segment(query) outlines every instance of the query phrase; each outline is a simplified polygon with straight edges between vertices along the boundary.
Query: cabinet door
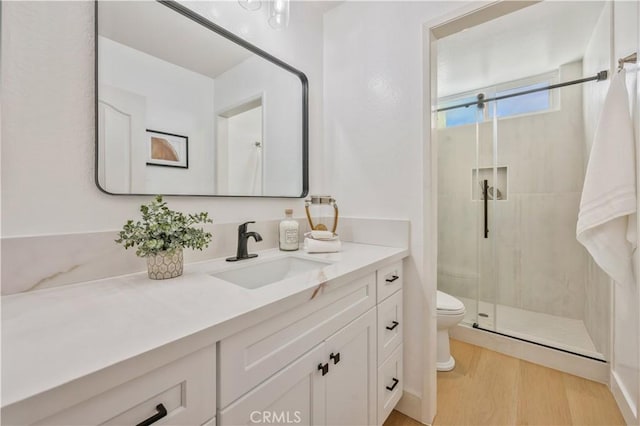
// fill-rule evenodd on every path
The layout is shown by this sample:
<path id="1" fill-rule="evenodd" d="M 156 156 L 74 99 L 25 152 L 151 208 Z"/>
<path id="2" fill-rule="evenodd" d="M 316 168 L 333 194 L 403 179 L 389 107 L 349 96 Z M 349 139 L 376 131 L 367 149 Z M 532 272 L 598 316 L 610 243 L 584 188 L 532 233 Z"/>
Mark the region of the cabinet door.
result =
<path id="1" fill-rule="evenodd" d="M 377 423 L 376 390 L 376 310 L 372 309 L 358 318 L 325 341 L 326 362 L 329 362 L 329 373 L 325 376 L 326 384 L 326 424 L 331 426 L 338 425 L 373 425 Z"/>
<path id="2" fill-rule="evenodd" d="M 320 364 L 327 364 L 324 360 L 324 344 L 319 344 L 311 350 L 220 412 L 218 422 L 220 426 L 255 425 L 288 425 L 292 424 L 311 425 L 325 425 L 325 382 L 322 373 L 318 368 Z"/>

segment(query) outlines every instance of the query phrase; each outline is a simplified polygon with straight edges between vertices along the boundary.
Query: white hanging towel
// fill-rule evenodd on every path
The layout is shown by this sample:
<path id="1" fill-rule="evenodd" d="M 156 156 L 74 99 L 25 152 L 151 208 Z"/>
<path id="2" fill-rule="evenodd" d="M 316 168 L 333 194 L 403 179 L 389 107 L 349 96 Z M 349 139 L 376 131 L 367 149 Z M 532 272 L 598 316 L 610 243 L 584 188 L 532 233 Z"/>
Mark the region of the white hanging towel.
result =
<path id="1" fill-rule="evenodd" d="M 632 255 L 636 247 L 636 163 L 634 134 L 628 104 L 628 97 L 625 81 L 625 71 L 623 70 L 613 76 L 603 107 L 603 111 L 597 126 L 587 168 L 577 224 L 577 240 L 584 245 L 598 265 L 616 282 L 629 285 L 634 283 Z"/>

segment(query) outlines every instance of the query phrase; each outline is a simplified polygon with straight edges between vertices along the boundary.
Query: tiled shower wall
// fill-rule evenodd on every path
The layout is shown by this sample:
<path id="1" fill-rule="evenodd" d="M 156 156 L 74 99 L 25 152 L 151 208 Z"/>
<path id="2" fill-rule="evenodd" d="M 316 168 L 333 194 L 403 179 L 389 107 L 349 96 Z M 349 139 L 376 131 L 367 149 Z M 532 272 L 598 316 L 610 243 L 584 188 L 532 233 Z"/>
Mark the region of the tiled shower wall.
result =
<path id="1" fill-rule="evenodd" d="M 578 211 L 584 176 L 585 147 L 582 111 L 582 88 L 577 85 L 563 88 L 555 93 L 560 95 L 559 109 L 549 112 L 502 119 L 498 123 L 498 148 L 497 165 L 508 167 L 508 188 L 498 188 L 509 198 L 504 201 L 489 202 L 489 239 L 482 238 L 482 201 L 471 201 L 472 173 L 476 159 L 476 125 L 466 125 L 438 130 L 439 201 L 438 288 L 455 295 L 476 298 L 478 289 L 476 279 L 480 275 L 480 299 L 523 309 L 577 319 L 584 319 L 588 254 L 576 240 L 575 233 Z M 479 126 L 479 167 L 493 166 L 493 124 L 487 121 Z M 560 82 L 582 77 L 582 62 L 578 61 L 561 66 Z"/>

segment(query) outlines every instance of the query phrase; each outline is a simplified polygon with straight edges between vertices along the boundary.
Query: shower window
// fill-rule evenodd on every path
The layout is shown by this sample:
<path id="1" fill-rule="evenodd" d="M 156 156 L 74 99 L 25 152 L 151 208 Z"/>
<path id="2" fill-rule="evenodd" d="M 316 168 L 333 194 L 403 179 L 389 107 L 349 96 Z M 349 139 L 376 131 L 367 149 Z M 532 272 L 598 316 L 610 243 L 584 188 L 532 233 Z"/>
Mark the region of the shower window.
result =
<path id="1" fill-rule="evenodd" d="M 502 100 L 497 103 L 496 114 L 498 118 L 525 114 L 544 111 L 551 109 L 551 101 L 552 91 L 541 91 Z M 546 87 L 553 84 L 550 80 L 544 82 L 525 86 L 521 86 L 511 89 L 497 92 L 495 97 L 499 97 L 519 92 Z M 494 113 L 494 108 L 488 108 L 488 118 L 492 120 Z"/>
<path id="2" fill-rule="evenodd" d="M 442 127 L 453 127 L 468 124 L 472 124 L 482 120 L 482 116 L 477 113 L 477 107 L 472 106 L 467 108 L 459 108 L 439 113 L 439 117 L 442 121 Z M 449 101 L 441 103 L 443 107 L 446 107 L 462 103 L 467 103 L 477 101 L 476 95 L 462 98 L 458 97 Z"/>
<path id="3" fill-rule="evenodd" d="M 445 107 L 477 101 L 477 95 L 483 93 L 487 98 L 498 97 L 514 93 L 545 87 L 557 83 L 558 70 L 548 73 L 497 85 L 493 88 L 483 88 L 443 98 L 439 100 L 439 107 Z M 558 103 L 556 94 L 552 91 L 542 91 L 506 99 L 499 101 L 495 111 L 498 118 L 502 118 L 526 114 L 545 112 L 555 108 Z M 438 117 L 438 127 L 445 128 L 493 120 L 494 108 L 485 108 L 478 114 L 478 107 L 472 106 L 465 108 L 460 108 L 439 112 Z"/>

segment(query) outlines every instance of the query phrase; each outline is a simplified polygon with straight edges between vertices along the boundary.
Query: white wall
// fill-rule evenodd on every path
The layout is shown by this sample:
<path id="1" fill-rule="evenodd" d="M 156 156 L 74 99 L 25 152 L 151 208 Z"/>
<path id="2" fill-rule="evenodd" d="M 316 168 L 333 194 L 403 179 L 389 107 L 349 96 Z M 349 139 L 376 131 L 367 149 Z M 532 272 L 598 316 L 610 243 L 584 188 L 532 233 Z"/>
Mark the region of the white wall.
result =
<path id="1" fill-rule="evenodd" d="M 214 166 L 215 162 L 214 125 L 214 80 L 210 78 L 168 62 L 101 36 L 99 36 L 99 50 L 101 58 L 99 71 L 101 84 L 115 87 L 143 97 L 145 101 L 145 116 L 140 118 L 145 123 L 145 128 L 167 133 L 188 136 L 189 163 L 187 169 L 147 166 L 147 134 L 141 135 L 143 140 L 133 140 L 141 149 L 143 156 L 132 164 L 132 176 L 139 179 L 143 182 L 132 182 L 135 192 L 152 194 L 157 193 L 182 194 L 186 193 L 207 194 L 214 194 Z"/>
<path id="2" fill-rule="evenodd" d="M 224 161 L 228 164 L 229 187 L 228 194 L 259 195 L 263 194 L 262 169 L 263 159 L 261 147 L 255 146 L 256 142 L 261 144 L 263 137 L 263 128 L 262 124 L 263 110 L 260 106 L 233 116 L 227 119 L 227 157 Z M 224 142 L 218 139 L 218 144 Z"/>
<path id="3" fill-rule="evenodd" d="M 635 424 L 640 423 L 640 416 L 637 412 L 640 408 L 640 295 L 638 275 L 640 271 L 640 258 L 637 249 L 634 258 L 636 269 L 636 279 L 635 286 L 625 286 L 618 283 L 613 284 L 614 295 L 613 348 L 613 373 L 620 386 L 625 392 L 626 399 L 631 409 L 635 414 Z M 629 2 L 616 0 L 613 4 L 613 50 L 615 63 L 617 67 L 617 58 L 621 58 L 640 50 L 639 34 L 640 16 L 640 7 L 638 2 Z M 638 66 L 634 64 L 625 65 L 627 72 L 626 86 L 629 92 L 629 99 L 636 138 L 636 156 L 640 150 L 640 110 L 638 106 Z M 636 170 L 640 172 L 640 162 L 637 162 Z"/>
<path id="4" fill-rule="evenodd" d="M 638 289 L 639 255 L 637 250 L 634 257 L 636 273 L 636 286 L 626 286 L 612 281 L 594 266 L 590 267 L 587 291 L 587 299 L 608 298 L 607 292 L 613 295 L 611 321 L 611 386 L 615 397 L 627 422 L 631 424 L 639 424 L 638 409 L 640 405 L 640 293 Z M 640 8 L 638 2 L 629 2 L 617 0 L 606 4 L 588 47 L 584 60 L 584 71 L 586 75 L 602 69 L 609 69 L 612 74 L 617 71 L 617 59 L 639 50 L 640 46 L 640 34 L 638 30 L 640 23 Z M 597 123 L 609 85 L 608 81 L 594 85 L 585 86 L 584 92 L 585 112 L 585 128 L 587 147 L 589 152 Z M 638 66 L 628 63 L 626 84 L 629 94 L 629 101 L 636 137 L 636 156 L 640 155 L 640 111 L 638 107 L 640 88 L 637 82 Z M 636 169 L 640 171 L 640 161 L 636 161 Z M 599 317 L 602 313 L 590 312 Z"/>
<path id="5" fill-rule="evenodd" d="M 327 170 L 327 191 L 337 199 L 342 212 L 348 216 L 391 218 L 405 218 L 411 221 L 411 256 L 405 263 L 405 350 L 404 355 L 405 389 L 418 397 L 432 401 L 435 390 L 435 359 L 422 351 L 422 335 L 425 328 L 435 328 L 434 312 L 425 309 L 425 292 L 435 294 L 435 283 L 423 280 L 422 266 L 425 242 L 423 238 L 423 175 L 431 173 L 422 166 L 423 149 L 430 136 L 423 134 L 423 91 L 427 89 L 423 81 L 423 63 L 425 52 L 423 45 L 423 24 L 465 4 L 458 2 L 346 2 L 324 15 L 324 70 L 325 76 L 324 105 Z M 425 364 L 432 372 L 432 385 L 423 396 L 423 368 Z M 435 350 L 434 342 L 427 347 Z"/>
<path id="6" fill-rule="evenodd" d="M 93 2 L 4 2 L 2 6 L 2 49 L 1 78 L 3 102 L 2 153 L 2 237 L 16 236 L 91 232 L 119 229 L 127 218 L 137 216 L 139 205 L 151 197 L 110 196 L 99 191 L 94 182 L 94 26 Z M 239 7 L 237 2 L 195 2 L 188 5 L 204 15 L 306 73 L 310 82 L 310 103 L 311 189 L 320 187 L 322 156 L 322 20 L 312 3 L 294 3 L 291 7 L 292 18 L 289 28 L 275 32 L 266 22 L 265 9 L 253 14 Z M 209 198 L 179 197 L 169 199 L 170 206 L 187 212 L 208 210 L 216 223 L 222 223 L 279 218 L 286 207 L 293 207 L 302 212 L 303 200 Z"/>
<path id="7" fill-rule="evenodd" d="M 261 96 L 265 119 L 263 124 L 264 188 L 264 195 L 285 195 L 294 196 L 302 193 L 302 146 L 297 142 L 301 136 L 299 131 L 302 127 L 302 116 L 300 107 L 302 103 L 302 88 L 300 79 L 295 75 L 287 72 L 260 57 L 251 57 L 217 77 L 215 88 L 216 115 Z"/>

